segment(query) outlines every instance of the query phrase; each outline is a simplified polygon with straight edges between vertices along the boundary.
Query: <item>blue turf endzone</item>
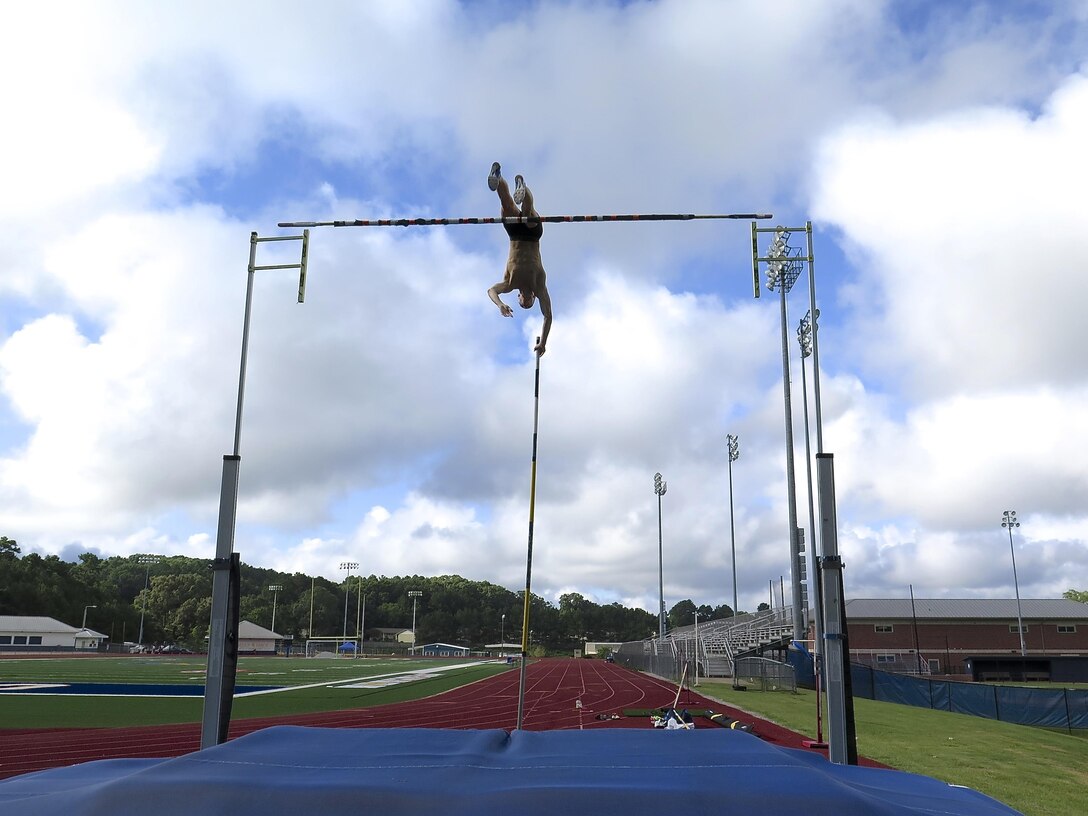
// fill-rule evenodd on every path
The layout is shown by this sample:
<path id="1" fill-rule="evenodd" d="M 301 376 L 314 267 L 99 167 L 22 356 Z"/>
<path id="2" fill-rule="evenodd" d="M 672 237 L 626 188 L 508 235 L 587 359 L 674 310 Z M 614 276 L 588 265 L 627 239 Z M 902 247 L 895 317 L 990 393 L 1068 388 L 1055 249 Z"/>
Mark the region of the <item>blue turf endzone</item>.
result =
<path id="1" fill-rule="evenodd" d="M 0 685 L 0 695 L 21 695 L 26 694 L 59 695 L 142 696 L 187 697 L 205 696 L 205 686 L 188 684 L 137 684 L 115 683 L 17 683 L 9 686 Z M 284 688 L 282 686 L 236 686 L 235 694 Z M 24 688 L 33 685 L 41 685 L 43 688 Z"/>

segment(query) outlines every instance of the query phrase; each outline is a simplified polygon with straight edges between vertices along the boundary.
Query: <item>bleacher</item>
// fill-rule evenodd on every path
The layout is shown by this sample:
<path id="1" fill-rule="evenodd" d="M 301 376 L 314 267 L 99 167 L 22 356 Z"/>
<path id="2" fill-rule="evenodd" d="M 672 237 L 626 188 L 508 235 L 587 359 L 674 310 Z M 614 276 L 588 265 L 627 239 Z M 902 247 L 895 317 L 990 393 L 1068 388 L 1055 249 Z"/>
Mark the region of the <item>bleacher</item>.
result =
<path id="1" fill-rule="evenodd" d="M 618 650 L 617 657 L 626 658 L 623 662 L 639 663 L 640 652 L 644 661 L 658 664 L 663 657 L 681 667 L 686 663 L 694 665 L 697 649 L 699 675 L 709 677 L 732 677 L 734 660 L 741 657 L 761 655 L 768 651 L 785 648 L 793 638 L 792 607 L 783 608 L 698 623 L 697 641 L 695 624 L 676 628 L 670 631 L 662 643 L 657 637 L 641 642 L 641 648 L 635 648 L 637 644 L 626 644 Z M 656 671 L 648 666 L 634 666 L 646 670 Z M 668 673 L 656 670 L 660 675 Z"/>

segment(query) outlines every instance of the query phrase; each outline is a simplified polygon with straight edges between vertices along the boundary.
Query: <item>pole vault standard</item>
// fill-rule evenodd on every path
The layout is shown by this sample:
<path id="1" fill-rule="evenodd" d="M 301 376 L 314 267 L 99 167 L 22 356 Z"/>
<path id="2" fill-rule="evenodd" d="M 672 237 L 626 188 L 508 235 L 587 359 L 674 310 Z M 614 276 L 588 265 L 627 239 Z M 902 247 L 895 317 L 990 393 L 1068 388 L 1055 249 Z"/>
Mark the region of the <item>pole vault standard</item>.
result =
<path id="1" fill-rule="evenodd" d="M 239 611 L 239 555 L 234 552 L 240 461 L 241 430 L 255 271 L 280 269 L 299 269 L 298 303 L 304 302 L 308 252 L 309 230 L 304 230 L 302 235 L 259 238 L 256 232 L 251 232 L 236 410 L 233 453 L 224 456 L 215 559 L 212 563 L 213 574 L 210 627 L 205 692 L 201 731 L 201 748 L 208 748 L 226 741 L 230 721 L 237 666 Z M 260 242 L 302 241 L 301 259 L 298 264 L 256 265 L 257 246 Z"/>
<path id="2" fill-rule="evenodd" d="M 660 221 L 721 220 L 764 220 L 773 218 L 771 214 L 743 213 L 739 214 L 639 214 L 583 215 L 523 216 L 452 218 L 419 218 L 298 222 L 279 222 L 277 226 L 285 228 L 342 227 L 364 227 L 466 225 L 488 224 L 557 223 Z"/>
<path id="3" fill-rule="evenodd" d="M 530 630 L 529 625 L 533 544 L 537 463 L 538 419 L 539 413 L 540 353 L 537 352 L 534 382 L 534 408 L 531 469 L 526 578 L 526 583 L 523 606 L 522 639 L 517 718 L 517 729 L 522 729 L 524 717 L 524 706 Z M 537 336 L 536 346 L 541 342 Z"/>
<path id="4" fill-rule="evenodd" d="M 224 457 L 216 554 L 213 564 L 213 582 L 208 665 L 201 733 L 201 749 L 226 741 L 236 674 L 238 603 L 238 554 L 234 552 L 240 460 L 240 440 L 254 271 L 299 268 L 298 303 L 305 301 L 309 227 L 330 226 L 421 226 L 548 222 L 555 223 L 716 220 L 725 219 L 765 220 L 774 217 L 769 214 L 631 214 L 626 215 L 585 215 L 487 218 L 367 220 L 313 222 L 280 222 L 277 226 L 305 228 L 302 235 L 259 238 L 256 232 L 251 233 L 250 248 L 233 453 Z M 519 693 L 518 728 L 522 725 L 524 704 L 525 672 L 528 654 L 533 526 L 535 507 L 537 427 L 539 395 L 539 358 L 537 354 L 533 445 L 526 588 L 524 603 L 521 677 Z M 302 240 L 301 262 L 297 264 L 256 265 L 257 244 L 269 241 L 291 241 Z M 758 275 L 755 292 L 758 298 Z"/>

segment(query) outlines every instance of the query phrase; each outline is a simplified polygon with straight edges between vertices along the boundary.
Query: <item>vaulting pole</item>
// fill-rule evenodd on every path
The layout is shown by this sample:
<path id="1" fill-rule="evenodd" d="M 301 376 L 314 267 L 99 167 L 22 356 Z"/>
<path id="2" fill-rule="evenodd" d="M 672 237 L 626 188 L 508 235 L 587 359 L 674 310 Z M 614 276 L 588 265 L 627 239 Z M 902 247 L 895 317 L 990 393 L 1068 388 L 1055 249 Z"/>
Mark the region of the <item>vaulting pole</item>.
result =
<path id="1" fill-rule="evenodd" d="M 537 352 L 534 383 L 534 415 L 532 445 L 530 493 L 526 578 L 523 608 L 522 643 L 517 718 L 517 730 L 523 727 L 527 664 L 529 653 L 529 639 L 530 633 L 529 624 L 533 543 L 537 462 L 537 449 L 539 406 L 540 356 Z M 536 346 L 541 342 L 537 336 Z"/>
<path id="2" fill-rule="evenodd" d="M 678 221 L 701 220 L 764 220 L 773 218 L 772 214 L 748 213 L 733 214 L 639 214 L 583 215 L 523 216 L 451 218 L 415 218 L 393 219 L 313 221 L 297 222 L 279 222 L 277 226 L 285 228 L 340 227 L 364 227 L 462 225 L 493 224 L 550 223 L 622 222 L 643 221 Z"/>

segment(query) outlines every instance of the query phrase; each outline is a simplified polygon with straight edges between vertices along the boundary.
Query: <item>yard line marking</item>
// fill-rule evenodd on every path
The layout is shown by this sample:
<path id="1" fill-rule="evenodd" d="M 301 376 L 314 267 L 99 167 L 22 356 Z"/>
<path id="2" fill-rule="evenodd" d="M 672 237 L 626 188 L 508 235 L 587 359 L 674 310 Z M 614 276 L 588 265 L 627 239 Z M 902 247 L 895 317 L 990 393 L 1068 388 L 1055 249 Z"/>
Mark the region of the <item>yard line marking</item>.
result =
<path id="1" fill-rule="evenodd" d="M 235 695 L 235 699 L 304 689 L 327 687 L 337 687 L 352 688 L 350 684 L 368 682 L 386 678 L 410 675 L 430 674 L 436 672 L 473 667 L 498 662 L 493 660 L 484 660 L 446 666 L 431 667 L 405 672 L 396 672 L 380 675 L 372 675 L 355 678 L 341 679 L 309 684 L 291 686 L 247 692 Z M 399 682 L 406 682 L 410 679 L 420 679 L 412 677 Z"/>

